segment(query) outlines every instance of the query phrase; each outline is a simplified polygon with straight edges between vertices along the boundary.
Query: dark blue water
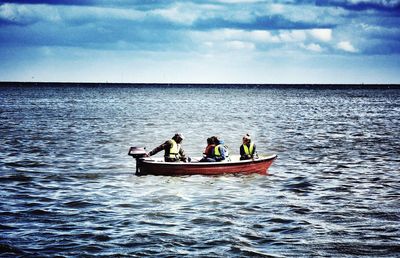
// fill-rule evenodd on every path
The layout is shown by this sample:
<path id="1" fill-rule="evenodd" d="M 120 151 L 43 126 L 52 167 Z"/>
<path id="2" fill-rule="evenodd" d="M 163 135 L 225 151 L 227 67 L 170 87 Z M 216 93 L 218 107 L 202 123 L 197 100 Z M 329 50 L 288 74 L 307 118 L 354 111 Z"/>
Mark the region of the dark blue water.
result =
<path id="1" fill-rule="evenodd" d="M 400 89 L 333 86 L 329 87 L 220 87 L 132 87 L 112 86 L 106 87 L 70 86 L 38 87 L 0 87 L 0 257 L 111 257 L 176 256 L 199 257 L 302 257 L 378 257 L 400 257 Z M 134 176 L 135 163 L 127 154 L 129 146 L 146 146 L 149 151 L 179 131 L 185 135 L 184 148 L 190 156 L 200 156 L 208 136 L 221 135 L 233 153 L 238 153 L 242 135 L 250 132 L 257 145 L 259 153 L 276 153 L 280 156 L 270 168 L 270 176 L 253 175 L 247 176 L 190 177 Z"/>

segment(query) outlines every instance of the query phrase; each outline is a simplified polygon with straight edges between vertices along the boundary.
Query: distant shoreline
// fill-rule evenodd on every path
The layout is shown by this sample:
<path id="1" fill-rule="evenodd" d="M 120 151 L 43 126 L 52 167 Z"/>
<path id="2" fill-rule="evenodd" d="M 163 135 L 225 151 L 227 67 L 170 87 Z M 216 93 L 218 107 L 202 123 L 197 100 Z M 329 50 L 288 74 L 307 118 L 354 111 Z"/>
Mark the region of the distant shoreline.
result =
<path id="1" fill-rule="evenodd" d="M 211 88 L 215 87 L 220 88 L 311 88 L 338 89 L 342 88 L 359 89 L 400 89 L 400 84 L 309 84 L 303 83 L 296 84 L 284 83 L 280 84 L 272 83 L 270 84 L 248 83 L 122 83 L 100 82 L 29 82 L 7 81 L 0 81 L 0 87 L 141 87 L 145 88 L 149 87 L 153 87 L 157 88 L 162 87 L 189 88 L 193 87 L 194 88 Z"/>

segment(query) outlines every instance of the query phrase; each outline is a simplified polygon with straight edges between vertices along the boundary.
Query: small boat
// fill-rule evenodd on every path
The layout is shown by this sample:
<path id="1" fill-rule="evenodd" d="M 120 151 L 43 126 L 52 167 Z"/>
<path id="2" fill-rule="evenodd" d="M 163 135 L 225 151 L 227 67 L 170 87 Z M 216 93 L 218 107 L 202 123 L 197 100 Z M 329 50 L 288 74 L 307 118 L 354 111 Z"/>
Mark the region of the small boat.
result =
<path id="1" fill-rule="evenodd" d="M 215 162 L 199 162 L 200 159 L 192 158 L 192 162 L 165 162 L 163 158 L 159 158 L 145 157 L 146 152 L 145 152 L 144 148 L 136 147 L 131 147 L 128 153 L 131 156 L 136 159 L 136 175 L 164 175 L 168 176 L 191 175 L 211 175 L 234 174 L 252 174 L 254 173 L 266 175 L 268 174 L 267 170 L 271 165 L 273 161 L 277 158 L 276 154 L 264 155 L 257 157 L 259 158 L 248 160 L 240 160 L 240 155 L 234 155 L 230 157 L 229 161 Z"/>

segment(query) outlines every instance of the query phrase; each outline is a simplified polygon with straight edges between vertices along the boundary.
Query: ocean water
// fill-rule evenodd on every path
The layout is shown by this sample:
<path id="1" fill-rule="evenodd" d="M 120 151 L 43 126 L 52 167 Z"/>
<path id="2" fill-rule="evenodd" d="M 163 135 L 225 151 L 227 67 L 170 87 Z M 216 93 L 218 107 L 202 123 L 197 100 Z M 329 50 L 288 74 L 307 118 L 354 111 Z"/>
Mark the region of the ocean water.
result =
<path id="1" fill-rule="evenodd" d="M 303 86 L 282 87 L 240 86 L 140 85 L 57 85 L 15 86 L 0 86 L 0 257 L 7 257 L 233 257 L 400 257 L 400 89 L 391 87 Z M 200 156 L 208 136 L 217 135 L 223 138 L 233 154 L 238 153 L 242 135 L 250 132 L 260 153 L 278 153 L 278 158 L 269 169 L 270 175 L 165 177 L 161 176 L 135 176 L 135 161 L 126 154 L 130 146 L 145 147 L 150 150 L 173 136 L 174 132 L 182 132 L 186 137 L 183 146 L 188 156 Z"/>

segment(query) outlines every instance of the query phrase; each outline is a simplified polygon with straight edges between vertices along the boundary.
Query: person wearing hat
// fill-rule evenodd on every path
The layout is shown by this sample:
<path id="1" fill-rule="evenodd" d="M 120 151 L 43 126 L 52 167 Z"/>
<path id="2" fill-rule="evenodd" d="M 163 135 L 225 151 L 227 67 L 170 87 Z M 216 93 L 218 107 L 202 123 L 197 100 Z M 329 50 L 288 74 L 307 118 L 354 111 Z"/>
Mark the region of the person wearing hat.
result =
<path id="1" fill-rule="evenodd" d="M 253 159 L 258 157 L 255 144 L 251 141 L 251 138 L 249 134 L 247 134 L 243 137 L 242 141 L 243 143 L 240 147 L 240 160 L 244 160 Z"/>
<path id="2" fill-rule="evenodd" d="M 173 139 L 168 140 L 164 143 L 150 151 L 146 156 L 150 156 L 154 155 L 163 150 L 164 150 L 164 160 L 167 162 L 173 162 L 182 161 L 187 162 L 188 160 L 182 147 L 181 146 L 181 142 L 183 141 L 184 137 L 181 133 L 177 133 L 171 138 Z"/>

